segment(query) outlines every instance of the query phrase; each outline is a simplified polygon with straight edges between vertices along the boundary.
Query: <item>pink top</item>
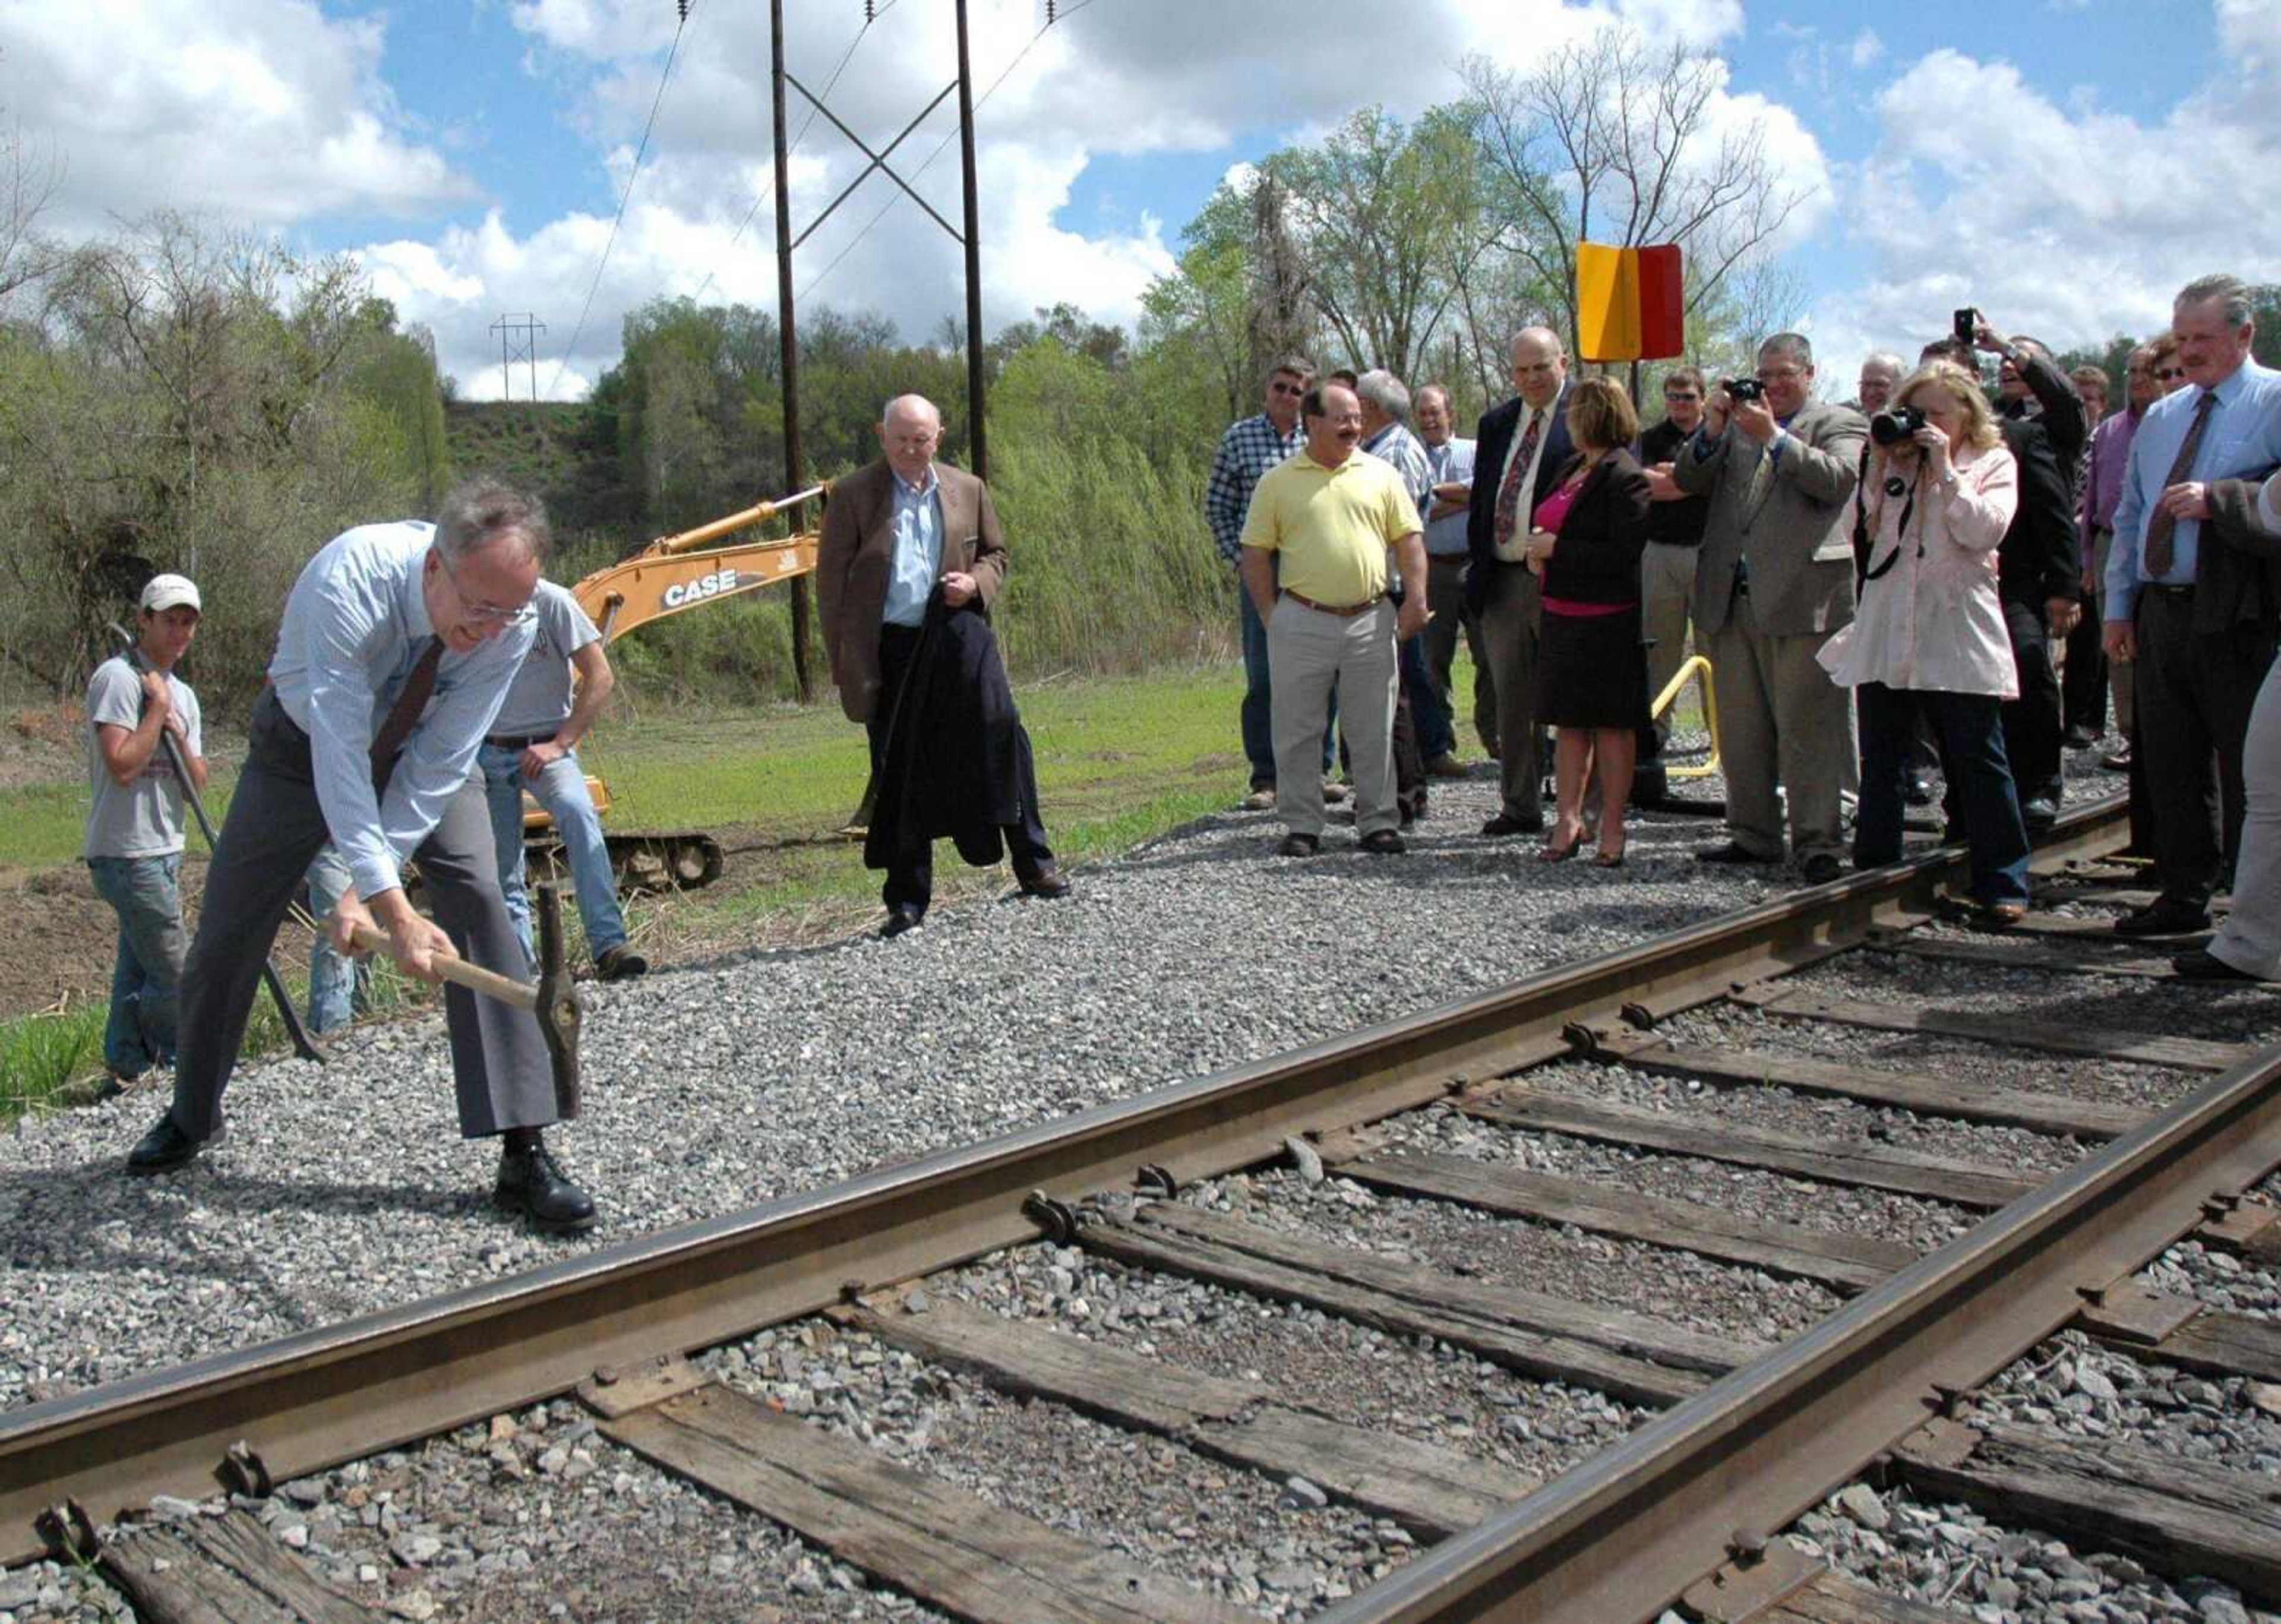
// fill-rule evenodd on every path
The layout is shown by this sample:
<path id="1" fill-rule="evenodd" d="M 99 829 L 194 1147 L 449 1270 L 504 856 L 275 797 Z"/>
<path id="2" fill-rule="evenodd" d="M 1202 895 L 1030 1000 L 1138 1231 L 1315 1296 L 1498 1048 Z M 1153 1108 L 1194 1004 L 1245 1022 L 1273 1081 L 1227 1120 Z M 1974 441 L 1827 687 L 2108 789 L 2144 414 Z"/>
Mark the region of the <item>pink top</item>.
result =
<path id="1" fill-rule="evenodd" d="M 1581 490 L 1584 478 L 1580 476 L 1561 485 L 1535 507 L 1533 522 L 1537 530 L 1557 534 Z M 1555 615 L 1584 617 L 1621 614 L 1637 606 L 1628 604 L 1608 604 L 1563 599 L 1547 596 L 1542 599 L 1544 612 Z"/>

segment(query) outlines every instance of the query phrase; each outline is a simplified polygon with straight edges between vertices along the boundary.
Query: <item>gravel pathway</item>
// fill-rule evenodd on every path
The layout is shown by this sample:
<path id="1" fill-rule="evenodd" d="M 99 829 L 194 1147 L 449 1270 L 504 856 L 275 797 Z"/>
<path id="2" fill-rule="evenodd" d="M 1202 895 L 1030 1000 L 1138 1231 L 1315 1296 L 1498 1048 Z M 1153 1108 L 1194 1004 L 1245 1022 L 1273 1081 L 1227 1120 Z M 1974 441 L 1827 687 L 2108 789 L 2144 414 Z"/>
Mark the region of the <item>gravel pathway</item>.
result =
<path id="1" fill-rule="evenodd" d="M 145 1181 L 121 1176 L 123 1153 L 163 1105 L 155 1093 L 31 1121 L 0 1142 L 0 1247 L 9 1260 L 0 1334 L 0 1408 L 515 1272 L 577 1250 L 721 1212 L 1220 1069 L 1504 983 L 1548 964 L 1614 949 L 1781 892 L 1790 876 L 1696 865 L 1689 854 L 1718 828 L 1699 817 L 1644 821 L 1624 873 L 1535 863 L 1533 840 L 1485 842 L 1473 832 L 1495 800 L 1485 779 L 1435 787 L 1435 810 L 1401 859 L 1355 855 L 1350 827 L 1334 824 L 1324 857 L 1296 863 L 1268 856 L 1280 829 L 1267 814 L 1216 816 L 1079 876 L 1067 902 L 1004 901 L 942 913 L 909 938 L 762 955 L 600 989 L 584 1038 L 589 1112 L 552 1141 L 603 1206 L 605 1222 L 584 1241 L 543 1241 L 487 1206 L 494 1150 L 458 1139 L 439 1017 L 425 1017 L 351 1035 L 325 1068 L 288 1060 L 248 1066 L 231 1085 L 229 1138 L 179 1175 Z"/>

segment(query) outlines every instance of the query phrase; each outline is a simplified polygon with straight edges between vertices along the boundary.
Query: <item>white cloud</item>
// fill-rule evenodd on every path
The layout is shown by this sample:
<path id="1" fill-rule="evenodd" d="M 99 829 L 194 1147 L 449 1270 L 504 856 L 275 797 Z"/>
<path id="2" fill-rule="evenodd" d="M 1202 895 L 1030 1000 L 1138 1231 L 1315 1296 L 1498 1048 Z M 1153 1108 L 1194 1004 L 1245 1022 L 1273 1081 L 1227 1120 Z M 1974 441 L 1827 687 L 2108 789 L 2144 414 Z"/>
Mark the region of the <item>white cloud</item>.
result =
<path id="1" fill-rule="evenodd" d="M 415 213 L 475 195 L 472 182 L 407 131 L 379 73 L 383 33 L 380 23 L 328 18 L 313 0 L 146 0 L 104 6 L 103 26 L 92 26 L 88 8 L 45 0 L 0 0 L 0 39 L 6 42 L 4 94 L 9 113 L 59 158 L 64 176 L 46 223 L 68 231 L 101 229 L 113 215 L 136 216 L 161 203 L 236 223 L 280 224 L 331 213 Z"/>
<path id="2" fill-rule="evenodd" d="M 1826 291 L 1815 303 L 1815 320 L 1851 354 L 1878 344 L 1907 351 L 1947 329 L 1952 307 L 1976 304 L 2010 330 L 2032 332 L 2057 348 L 2099 343 L 2119 331 L 2144 334 L 2166 322 L 2174 291 L 2194 276 L 2218 270 L 2269 279 L 2281 260 L 2281 218 L 2257 205 L 2281 157 L 2281 106 L 2276 99 L 2277 0 L 2221 0 L 2221 33 L 2236 59 L 2223 74 L 2152 123 L 2078 101 L 2064 107 L 2032 87 L 2015 66 L 1940 49 L 1909 66 L 1875 100 L 1881 139 L 1849 190 L 1850 232 L 1872 251 L 1875 270 L 1860 289 Z"/>
<path id="3" fill-rule="evenodd" d="M 1848 56 L 1852 66 L 1858 71 L 1872 65 L 1883 56 L 1885 49 L 1882 39 L 1872 27 L 1864 26 L 1857 34 L 1848 48 Z"/>

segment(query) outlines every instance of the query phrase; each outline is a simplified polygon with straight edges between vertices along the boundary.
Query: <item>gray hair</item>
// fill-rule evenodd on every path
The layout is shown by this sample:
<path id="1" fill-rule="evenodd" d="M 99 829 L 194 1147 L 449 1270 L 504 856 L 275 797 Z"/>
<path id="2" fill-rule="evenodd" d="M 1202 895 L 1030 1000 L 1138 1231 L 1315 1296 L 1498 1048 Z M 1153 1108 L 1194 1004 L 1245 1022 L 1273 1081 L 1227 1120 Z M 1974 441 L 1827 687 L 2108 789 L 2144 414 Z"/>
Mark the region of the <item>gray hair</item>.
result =
<path id="1" fill-rule="evenodd" d="M 1426 397 L 1430 394 L 1439 397 L 1442 402 L 1445 409 L 1454 409 L 1453 398 L 1448 385 L 1436 382 L 1422 385 L 1412 394 L 1413 407 L 1422 408 Z"/>
<path id="2" fill-rule="evenodd" d="M 1813 367 L 1813 357 L 1810 342 L 1804 335 L 1793 332 L 1782 332 L 1767 337 L 1759 345 L 1758 354 L 1762 359 L 1771 356 L 1792 361 L 1803 367 Z"/>
<path id="3" fill-rule="evenodd" d="M 938 429 L 941 428 L 941 417 L 939 408 L 924 396 L 910 391 L 890 398 L 883 407 L 879 423 L 883 429 L 892 416 L 896 405 L 906 400 L 914 401 L 925 407 L 934 416 Z"/>
<path id="4" fill-rule="evenodd" d="M 1540 338 L 1549 341 L 1558 358 L 1566 360 L 1565 345 L 1558 332 L 1550 326 L 1539 323 L 1525 327 L 1516 331 L 1508 342 L 1507 350 L 1508 354 L 1524 340 Z"/>
<path id="5" fill-rule="evenodd" d="M 1861 364 L 1861 369 L 1865 374 L 1873 367 L 1878 367 L 1891 373 L 1897 383 L 1906 370 L 1901 356 L 1891 352 L 1875 352 L 1865 357 Z"/>
<path id="6" fill-rule="evenodd" d="M 1385 368 L 1374 368 L 1360 375 L 1356 389 L 1358 397 L 1373 406 L 1391 421 L 1399 423 L 1407 422 L 1412 401 L 1410 391 L 1394 374 Z"/>
<path id="7" fill-rule="evenodd" d="M 461 483 L 446 495 L 438 512 L 434 545 L 446 564 L 459 565 L 496 544 L 516 542 L 523 557 L 544 565 L 552 539 L 549 521 L 542 502 L 536 496 L 525 493 L 491 476 L 479 476 Z"/>
<path id="8" fill-rule="evenodd" d="M 2253 320 L 2250 290 L 2240 279 L 2231 275 L 2218 274 L 2200 277 L 2186 284 L 2174 300 L 2174 311 L 2188 306 L 2214 301 L 2222 302 L 2223 321 L 2229 327 L 2238 328 Z"/>
<path id="9" fill-rule="evenodd" d="M 1315 366 L 1311 359 L 1296 353 L 1287 353 L 1277 360 L 1270 367 L 1263 383 L 1271 381 L 1274 376 L 1286 374 L 1295 376 L 1306 383 L 1311 383 L 1315 376 Z"/>

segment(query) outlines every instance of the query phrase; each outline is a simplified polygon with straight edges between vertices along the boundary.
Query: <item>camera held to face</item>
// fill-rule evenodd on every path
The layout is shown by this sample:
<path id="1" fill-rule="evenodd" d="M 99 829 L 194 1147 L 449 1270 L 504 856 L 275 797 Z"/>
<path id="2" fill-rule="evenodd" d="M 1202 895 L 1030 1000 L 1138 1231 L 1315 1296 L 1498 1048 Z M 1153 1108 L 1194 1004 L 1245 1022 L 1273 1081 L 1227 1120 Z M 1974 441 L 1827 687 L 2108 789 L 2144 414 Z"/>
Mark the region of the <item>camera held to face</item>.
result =
<path id="1" fill-rule="evenodd" d="M 1912 440 L 1916 432 L 1926 425 L 1927 420 L 1921 410 L 1913 406 L 1903 406 L 1874 414 L 1869 420 L 1868 431 L 1872 441 L 1877 445 L 1889 448 Z"/>
<path id="2" fill-rule="evenodd" d="M 1739 405 L 1761 401 L 1764 395 L 1764 385 L 1754 378 L 1742 378 L 1725 381 L 1721 386 L 1735 404 Z"/>

